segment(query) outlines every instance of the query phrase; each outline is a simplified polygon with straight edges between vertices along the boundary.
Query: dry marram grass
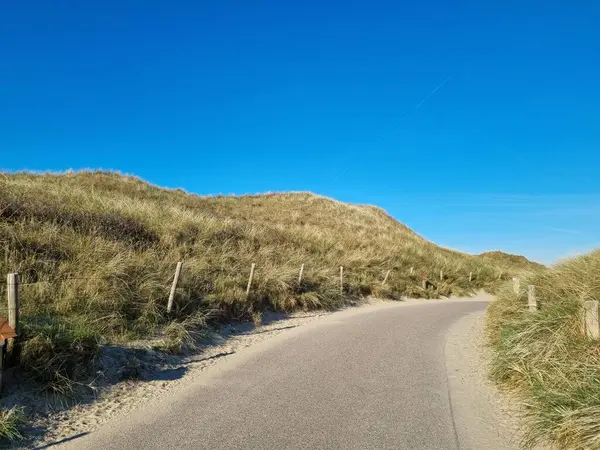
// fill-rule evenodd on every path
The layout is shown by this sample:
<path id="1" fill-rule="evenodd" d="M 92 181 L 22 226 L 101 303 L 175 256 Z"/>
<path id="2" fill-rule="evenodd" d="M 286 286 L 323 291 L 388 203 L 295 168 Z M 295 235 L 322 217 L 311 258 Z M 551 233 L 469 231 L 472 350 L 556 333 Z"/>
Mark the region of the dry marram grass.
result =
<path id="1" fill-rule="evenodd" d="M 494 379 L 523 399 L 526 434 L 523 444 L 528 448 L 540 443 L 555 444 L 558 448 L 581 449 L 600 449 L 600 346 L 598 341 L 587 338 L 582 329 L 584 300 L 600 300 L 600 250 L 590 254 L 566 261 L 549 270 L 533 274 L 521 283 L 521 292 L 515 296 L 511 286 L 502 289 L 496 302 L 489 307 L 488 328 L 491 346 L 494 352 L 492 375 Z M 539 310 L 533 313 L 527 311 L 527 284 L 536 285 Z"/>
<path id="2" fill-rule="evenodd" d="M 72 396 L 97 353 L 99 343 L 119 343 L 163 333 L 168 340 L 163 349 L 173 352 L 190 345 L 195 332 L 213 322 L 236 320 L 258 320 L 266 309 L 281 311 L 339 308 L 370 294 L 396 299 L 400 296 L 435 297 L 494 287 L 500 271 L 493 260 L 444 249 L 428 242 L 378 208 L 346 204 L 309 193 L 201 197 L 178 190 L 160 189 L 139 179 L 110 172 L 73 172 L 62 174 L 3 174 L 0 181 L 0 273 L 17 272 L 21 275 L 22 336 L 21 363 L 23 370 L 47 389 Z M 176 261 L 185 261 L 171 315 L 165 311 Z M 257 263 L 250 296 L 245 290 L 251 263 Z M 420 288 L 420 276 L 427 276 L 432 282 L 427 290 Z M 339 288 L 339 265 L 344 267 L 343 294 Z M 301 263 L 305 265 L 300 285 L 297 276 Z M 390 274 L 384 286 L 381 281 L 389 269 Z M 445 280 L 437 280 L 442 269 Z M 475 275 L 469 283 L 469 272 Z"/>

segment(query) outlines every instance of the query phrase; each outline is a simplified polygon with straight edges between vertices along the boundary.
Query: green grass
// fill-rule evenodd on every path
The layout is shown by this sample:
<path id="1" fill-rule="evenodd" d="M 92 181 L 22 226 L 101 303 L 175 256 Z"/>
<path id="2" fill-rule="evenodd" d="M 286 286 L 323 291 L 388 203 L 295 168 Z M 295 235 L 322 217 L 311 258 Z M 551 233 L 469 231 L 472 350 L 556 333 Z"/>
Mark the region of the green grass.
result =
<path id="1" fill-rule="evenodd" d="M 480 288 L 493 289 L 501 272 L 506 278 L 511 274 L 491 258 L 473 256 L 445 249 L 430 243 L 376 207 L 351 205 L 308 193 L 201 197 L 178 190 L 161 189 L 136 178 L 109 172 L 82 172 L 59 174 L 3 174 L 0 178 L 0 273 L 18 272 L 22 278 L 21 299 L 23 327 L 21 361 L 23 370 L 48 390 L 75 396 L 78 383 L 91 368 L 100 344 L 125 342 L 162 333 L 166 336 L 164 350 L 177 351 L 190 346 L 197 332 L 211 322 L 258 320 L 266 309 L 281 311 L 339 308 L 370 294 L 391 298 L 407 295 L 417 297 L 463 294 Z M 171 315 L 165 310 L 176 261 L 185 262 Z M 249 297 L 245 292 L 250 265 L 256 263 L 255 279 Z M 427 291 L 420 288 L 420 276 L 426 276 L 434 283 Z M 344 293 L 339 293 L 339 265 L 344 266 Z M 306 265 L 301 286 L 296 282 L 301 263 Z M 387 269 L 393 270 L 385 286 L 380 285 Z M 444 271 L 444 281 L 438 280 L 440 270 Z M 469 271 L 475 277 L 469 282 Z"/>
<path id="2" fill-rule="evenodd" d="M 497 301 L 490 306 L 488 314 L 488 328 L 489 338 L 494 357 L 491 372 L 491 377 L 522 400 L 524 407 L 523 423 L 525 427 L 523 445 L 528 448 L 543 442 L 553 444 L 559 448 L 580 449 L 600 449 L 600 343 L 586 337 L 582 331 L 582 305 L 585 300 L 600 300 L 600 250 L 590 254 L 566 261 L 549 270 L 532 274 L 521 284 L 522 288 L 520 295 L 515 295 L 510 286 L 501 290 Z M 529 283 L 536 286 L 540 310 L 532 314 L 527 311 L 526 287 Z"/>
<path id="3" fill-rule="evenodd" d="M 13 441 L 22 439 L 22 435 L 20 429 L 26 422 L 26 417 L 21 407 L 14 407 L 10 409 L 0 409 L 0 441 Z"/>

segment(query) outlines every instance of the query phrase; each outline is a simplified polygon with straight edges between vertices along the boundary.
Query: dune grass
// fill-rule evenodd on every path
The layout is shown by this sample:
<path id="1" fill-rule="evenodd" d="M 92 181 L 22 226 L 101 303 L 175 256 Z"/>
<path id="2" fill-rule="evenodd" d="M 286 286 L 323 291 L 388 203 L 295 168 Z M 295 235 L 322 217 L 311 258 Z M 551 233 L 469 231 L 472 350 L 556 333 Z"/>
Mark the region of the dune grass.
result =
<path id="1" fill-rule="evenodd" d="M 586 337 L 582 331 L 582 303 L 587 300 L 600 300 L 600 250 L 590 254 L 566 261 L 549 270 L 531 274 L 521 284 L 521 293 L 516 296 L 508 286 L 500 291 L 497 302 L 492 303 L 488 311 L 488 326 L 489 340 L 494 355 L 491 370 L 492 378 L 523 400 L 524 412 L 523 422 L 525 429 L 523 445 L 528 448 L 541 443 L 552 444 L 558 448 L 579 449 L 600 449 L 600 343 Z M 538 299 L 539 311 L 532 313 L 527 311 L 526 287 L 529 283 L 535 285 Z"/>
<path id="2" fill-rule="evenodd" d="M 21 407 L 14 407 L 9 409 L 0 409 L 0 441 L 15 441 L 22 438 L 21 429 L 26 422 L 26 417 Z"/>
<path id="3" fill-rule="evenodd" d="M 514 271 L 519 268 L 526 271 L 537 270 L 542 270 L 546 268 L 543 265 L 529 260 L 521 255 L 515 255 L 500 251 L 489 251 L 479 254 L 479 257 L 489 261 L 500 269 L 504 269 L 508 271 Z"/>
<path id="4" fill-rule="evenodd" d="M 281 311 L 339 308 L 370 294 L 394 299 L 400 296 L 427 297 L 464 293 L 483 288 L 493 289 L 504 269 L 499 270 L 492 260 L 444 249 L 428 242 L 378 208 L 346 204 L 309 193 L 297 193 L 202 197 L 179 190 L 160 189 L 139 179 L 110 172 L 83 172 L 58 174 L 2 174 L 0 184 L 0 273 L 17 272 L 21 275 L 22 342 L 21 367 L 46 389 L 71 396 L 98 353 L 99 344 L 125 342 L 161 333 L 168 337 L 166 351 L 176 351 L 189 344 L 191 328 L 221 321 L 258 320 L 266 309 Z M 184 261 L 173 312 L 167 315 L 166 306 L 176 261 Z M 256 274 L 249 297 L 245 290 L 251 263 L 256 263 Z M 339 266 L 345 266 L 343 293 L 339 290 Z M 433 282 L 426 291 L 420 287 L 421 276 L 426 276 Z M 300 264 L 306 264 L 301 285 L 297 282 Z M 392 272 L 385 286 L 380 283 L 389 268 Z M 440 269 L 445 280 L 439 280 Z"/>

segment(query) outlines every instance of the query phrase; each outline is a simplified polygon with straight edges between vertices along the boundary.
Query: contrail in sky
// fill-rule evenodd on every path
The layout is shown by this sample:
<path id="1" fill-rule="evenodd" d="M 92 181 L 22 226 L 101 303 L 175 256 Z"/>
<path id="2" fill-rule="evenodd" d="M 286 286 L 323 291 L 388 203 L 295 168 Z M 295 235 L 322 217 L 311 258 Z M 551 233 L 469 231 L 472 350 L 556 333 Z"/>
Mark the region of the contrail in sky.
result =
<path id="1" fill-rule="evenodd" d="M 406 114 L 400 121 L 401 122 L 408 118 L 410 116 L 424 103 L 430 98 L 450 80 L 453 76 L 448 76 L 445 80 L 438 85 L 422 100 L 415 106 L 413 110 Z M 347 167 L 336 174 L 334 177 L 335 180 L 339 179 L 339 178 L 350 169 Z"/>
<path id="2" fill-rule="evenodd" d="M 411 115 L 426 101 L 432 96 L 448 82 L 452 77 L 453 76 L 448 76 L 447 78 L 434 89 L 421 101 L 416 105 L 414 109 L 405 115 L 401 120 L 402 121 L 409 117 Z"/>

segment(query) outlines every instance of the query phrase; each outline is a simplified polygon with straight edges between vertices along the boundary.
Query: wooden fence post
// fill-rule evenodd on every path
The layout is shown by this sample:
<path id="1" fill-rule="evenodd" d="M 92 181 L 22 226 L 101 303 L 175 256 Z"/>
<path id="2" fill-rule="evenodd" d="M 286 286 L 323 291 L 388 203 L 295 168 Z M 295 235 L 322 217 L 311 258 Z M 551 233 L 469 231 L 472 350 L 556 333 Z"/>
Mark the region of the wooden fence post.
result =
<path id="1" fill-rule="evenodd" d="M 248 282 L 246 292 L 246 296 L 249 296 L 252 283 L 256 266 L 255 263 L 252 263 Z"/>
<path id="2" fill-rule="evenodd" d="M 8 309 L 8 321 L 10 325 L 18 335 L 20 331 L 19 316 L 20 318 L 20 307 L 19 284 L 19 275 L 16 273 L 10 273 L 7 277 L 7 287 Z M 14 339 L 9 339 L 7 350 L 11 352 L 14 346 Z"/>
<path id="3" fill-rule="evenodd" d="M 534 285 L 529 285 L 528 288 L 528 304 L 529 310 L 530 312 L 534 312 L 538 310 L 537 304 L 536 293 L 536 289 Z"/>
<path id="4" fill-rule="evenodd" d="M 340 266 L 340 294 L 344 295 L 343 294 L 343 266 Z"/>
<path id="5" fill-rule="evenodd" d="M 170 293 L 168 301 L 167 309 L 167 313 L 171 312 L 174 300 L 176 290 L 181 271 L 182 266 L 182 262 L 178 262 L 177 264 L 175 273 Z"/>
<path id="6" fill-rule="evenodd" d="M 443 271 L 444 270 L 440 270 L 440 279 L 442 282 L 444 278 Z"/>
<path id="7" fill-rule="evenodd" d="M 382 285 L 386 285 L 385 284 L 388 278 L 391 271 L 392 270 L 388 270 L 386 273 L 386 274 L 382 283 Z"/>
<path id="8" fill-rule="evenodd" d="M 520 290 L 520 281 L 519 277 L 514 277 L 512 278 L 513 284 L 513 290 L 515 294 L 519 294 Z"/>
<path id="9" fill-rule="evenodd" d="M 426 290 L 428 286 L 428 281 L 426 277 L 424 276 L 422 276 L 422 288 Z"/>
<path id="10" fill-rule="evenodd" d="M 472 281 L 472 278 L 473 272 L 470 272 L 469 275 L 469 283 L 473 282 Z"/>
<path id="11" fill-rule="evenodd" d="M 584 301 L 584 316 L 585 330 L 587 337 L 594 339 L 598 339 L 600 336 L 600 327 L 598 313 L 598 301 L 592 301 Z"/>
<path id="12" fill-rule="evenodd" d="M 413 275 L 414 273 L 414 267 L 411 267 L 410 270 L 410 275 Z"/>
<path id="13" fill-rule="evenodd" d="M 301 284 L 304 268 L 304 264 L 301 264 L 300 270 L 299 273 L 298 281 L 298 285 L 302 285 Z"/>

